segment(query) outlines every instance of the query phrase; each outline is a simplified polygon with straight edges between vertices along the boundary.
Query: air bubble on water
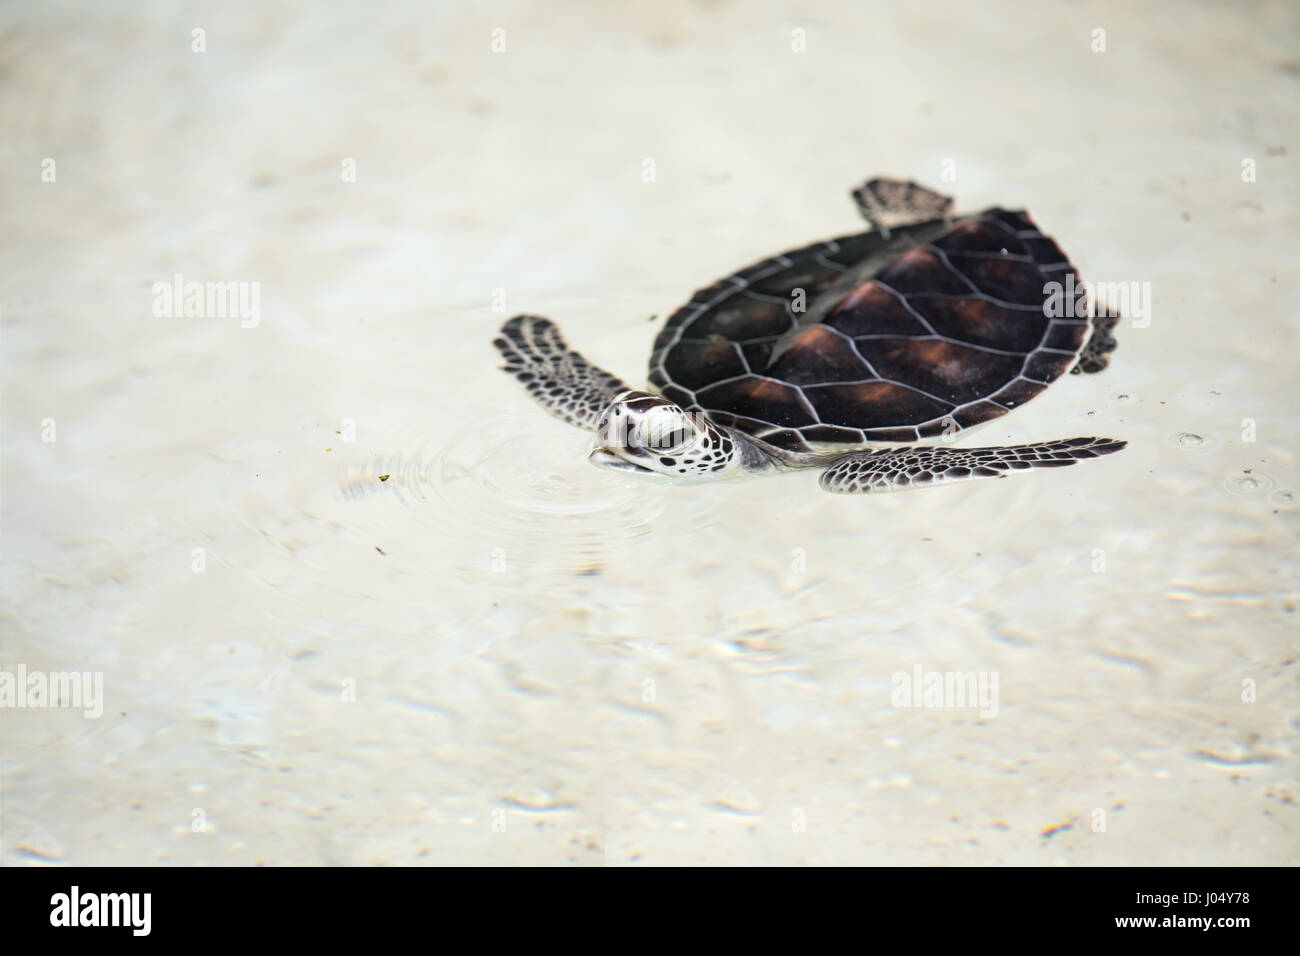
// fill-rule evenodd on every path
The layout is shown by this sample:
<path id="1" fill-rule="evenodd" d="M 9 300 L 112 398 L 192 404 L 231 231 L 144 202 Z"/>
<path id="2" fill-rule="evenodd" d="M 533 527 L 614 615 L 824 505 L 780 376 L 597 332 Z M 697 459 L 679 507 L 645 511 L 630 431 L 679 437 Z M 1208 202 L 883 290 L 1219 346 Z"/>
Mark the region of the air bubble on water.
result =
<path id="1" fill-rule="evenodd" d="M 1203 452 L 1212 450 L 1220 446 L 1221 442 L 1216 437 L 1203 435 L 1189 430 L 1170 434 L 1166 439 L 1167 443 L 1183 451 L 1196 452 Z"/>
<path id="2" fill-rule="evenodd" d="M 1235 494 L 1246 496 L 1253 496 L 1269 491 L 1273 486 L 1274 482 L 1268 476 L 1253 472 L 1251 473 L 1239 473 L 1225 480 L 1225 487 Z"/>
<path id="3" fill-rule="evenodd" d="M 1300 502 L 1300 496 L 1294 491 L 1290 489 L 1278 489 L 1269 496 L 1269 502 L 1275 507 L 1281 509 L 1294 509 Z"/>

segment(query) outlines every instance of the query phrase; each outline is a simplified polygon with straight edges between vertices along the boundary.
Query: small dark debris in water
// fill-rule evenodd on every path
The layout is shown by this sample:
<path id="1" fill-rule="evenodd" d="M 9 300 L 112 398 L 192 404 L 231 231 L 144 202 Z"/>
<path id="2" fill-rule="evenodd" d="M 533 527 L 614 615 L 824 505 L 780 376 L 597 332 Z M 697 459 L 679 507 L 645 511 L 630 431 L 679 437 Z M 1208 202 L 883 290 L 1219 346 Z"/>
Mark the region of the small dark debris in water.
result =
<path id="1" fill-rule="evenodd" d="M 653 314 L 648 318 L 648 322 L 653 322 L 658 319 L 658 314 Z"/>
<path id="2" fill-rule="evenodd" d="M 390 477 L 390 475 L 386 474 L 385 475 L 379 476 L 379 481 L 383 482 L 387 481 Z"/>
<path id="3" fill-rule="evenodd" d="M 1266 146 L 1265 151 L 1267 155 L 1274 156 L 1285 156 L 1287 153 L 1287 149 L 1285 145 L 1281 145 L 1279 146 Z"/>
<path id="4" fill-rule="evenodd" d="M 379 546 L 375 546 L 375 550 L 380 554 L 386 556 L 386 552 L 383 551 Z"/>
<path id="5" fill-rule="evenodd" d="M 1185 211 L 1181 213 L 1181 217 L 1182 221 L 1186 222 L 1191 220 L 1190 213 Z"/>

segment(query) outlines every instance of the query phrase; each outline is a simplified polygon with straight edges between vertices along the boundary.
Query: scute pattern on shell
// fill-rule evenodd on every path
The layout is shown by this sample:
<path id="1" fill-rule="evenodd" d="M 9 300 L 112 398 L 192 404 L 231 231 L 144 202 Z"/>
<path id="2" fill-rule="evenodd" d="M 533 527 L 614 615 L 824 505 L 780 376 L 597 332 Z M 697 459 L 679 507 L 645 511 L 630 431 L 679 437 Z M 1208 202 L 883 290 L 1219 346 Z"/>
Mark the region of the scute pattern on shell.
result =
<path id="1" fill-rule="evenodd" d="M 1086 317 L 1049 318 L 1044 311 L 1044 285 L 1074 271 L 1063 252 L 1022 212 L 993 209 L 948 223 L 941 220 L 894 229 L 888 239 L 873 231 L 821 242 L 762 261 L 697 293 L 670 317 L 654 345 L 649 381 L 669 399 L 778 446 L 803 451 L 817 444 L 868 445 L 881 442 L 912 442 L 985 422 L 1029 401 L 1074 364 L 1091 327 Z M 804 309 L 796 309 L 796 290 L 802 290 Z"/>

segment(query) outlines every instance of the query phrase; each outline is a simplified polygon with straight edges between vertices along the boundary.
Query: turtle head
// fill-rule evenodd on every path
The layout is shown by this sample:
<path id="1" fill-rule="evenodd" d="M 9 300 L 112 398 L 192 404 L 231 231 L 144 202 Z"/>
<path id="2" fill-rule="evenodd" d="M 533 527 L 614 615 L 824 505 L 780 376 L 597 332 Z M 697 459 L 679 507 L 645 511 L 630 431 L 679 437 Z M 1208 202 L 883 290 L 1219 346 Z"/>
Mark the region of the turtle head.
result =
<path id="1" fill-rule="evenodd" d="M 601 467 L 641 474 L 654 474 L 682 479 L 713 479 L 725 477 L 739 469 L 742 462 L 741 450 L 730 436 L 698 414 L 689 412 L 667 399 L 639 391 L 626 391 L 619 394 L 601 416 L 597 424 L 595 446 L 588 460 Z"/>

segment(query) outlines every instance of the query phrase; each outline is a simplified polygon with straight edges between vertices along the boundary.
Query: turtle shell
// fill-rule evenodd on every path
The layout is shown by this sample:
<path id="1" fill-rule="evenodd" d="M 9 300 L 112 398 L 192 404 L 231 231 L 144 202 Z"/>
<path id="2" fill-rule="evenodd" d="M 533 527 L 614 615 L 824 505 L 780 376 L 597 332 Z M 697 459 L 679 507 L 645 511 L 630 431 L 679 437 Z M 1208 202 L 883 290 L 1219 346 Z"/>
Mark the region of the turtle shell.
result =
<path id="1" fill-rule="evenodd" d="M 690 302 L 671 315 L 655 343 L 650 363 L 650 384 L 677 404 L 788 450 L 810 451 L 824 444 L 845 445 L 910 442 L 984 423 L 1026 403 L 1073 366 L 1091 328 L 1087 317 L 1048 317 L 1046 285 L 1075 271 L 1056 244 L 1041 233 L 1025 212 L 995 209 L 949 221 L 934 221 L 892 229 L 888 238 L 874 231 L 829 240 L 767 259 L 694 294 Z"/>

